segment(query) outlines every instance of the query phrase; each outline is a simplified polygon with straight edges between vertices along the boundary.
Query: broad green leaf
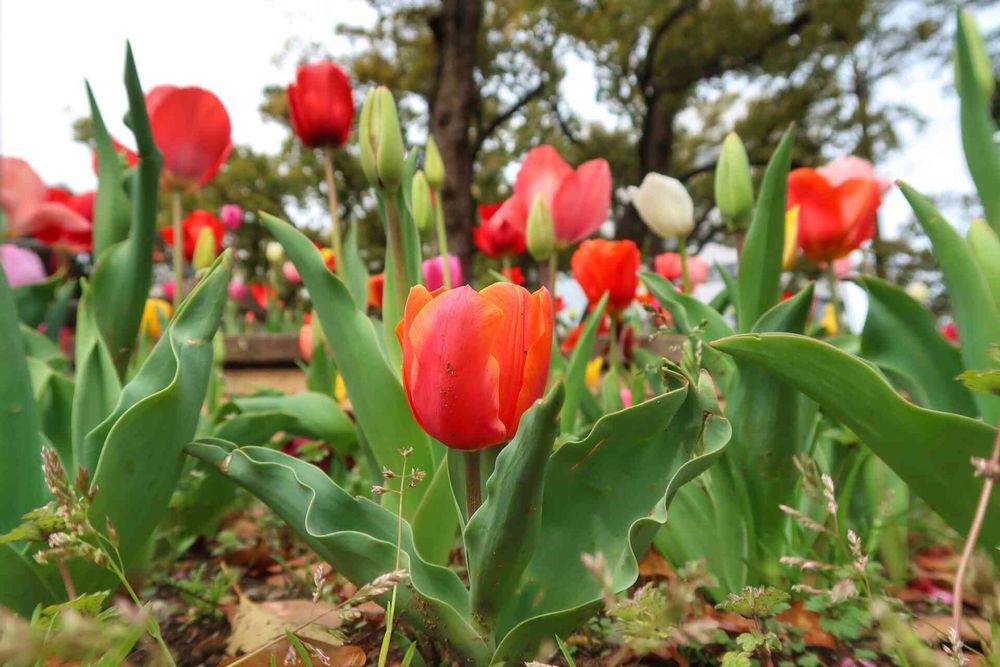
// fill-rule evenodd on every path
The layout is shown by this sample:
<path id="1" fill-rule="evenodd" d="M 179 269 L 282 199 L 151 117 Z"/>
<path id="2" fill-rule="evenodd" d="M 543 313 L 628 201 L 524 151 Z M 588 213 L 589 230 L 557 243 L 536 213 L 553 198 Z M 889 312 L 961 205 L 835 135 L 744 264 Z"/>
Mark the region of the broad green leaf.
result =
<path id="1" fill-rule="evenodd" d="M 967 235 L 967 241 L 980 270 L 986 279 L 991 291 L 995 306 L 1000 311 L 1000 237 L 985 221 L 977 219 L 971 222 Z"/>
<path id="2" fill-rule="evenodd" d="M 989 347 L 1000 340 L 1000 313 L 995 306 L 987 282 L 966 242 L 945 220 L 928 199 L 903 182 L 899 187 L 909 202 L 934 248 L 934 254 L 941 269 L 952 305 L 961 345 L 962 360 L 966 369 L 984 370 L 999 366 L 988 354 Z M 974 398 L 979 408 L 980 414 L 988 423 L 995 424 L 1000 416 L 1000 398 L 977 393 Z"/>
<path id="3" fill-rule="evenodd" d="M 93 291 L 97 323 L 120 377 L 123 377 L 136 342 L 142 314 L 152 278 L 152 254 L 156 233 L 157 200 L 163 159 L 153 139 L 143 93 L 129 45 L 126 52 L 125 85 L 128 94 L 130 127 L 135 137 L 139 161 L 137 167 L 130 171 L 132 182 L 129 190 L 131 201 L 131 223 L 127 238 L 109 247 L 97 257 L 91 283 Z M 117 231 L 104 240 L 110 240 Z"/>
<path id="4" fill-rule="evenodd" d="M 311 295 L 338 370 L 342 375 L 351 400 L 355 418 L 377 458 L 379 465 L 398 471 L 402 461 L 398 449 L 411 446 L 414 450 L 409 460 L 410 464 L 429 472 L 437 469 L 429 438 L 414 421 L 399 377 L 389 366 L 379 347 L 373 324 L 363 312 L 357 308 L 346 286 L 336 275 L 327 270 L 318 251 L 308 239 L 288 224 L 263 212 L 262 220 L 274 236 L 283 246 L 290 259 L 294 263 Z M 404 515 L 411 518 L 426 487 L 419 487 L 405 497 Z"/>
<path id="5" fill-rule="evenodd" d="M 129 230 L 129 202 L 122 185 L 124 166 L 113 145 L 111 136 L 107 128 L 88 81 L 85 85 L 90 109 L 98 173 L 98 183 L 93 215 L 93 257 L 100 257 L 105 250 L 127 238 Z"/>
<path id="6" fill-rule="evenodd" d="M 658 529 L 667 521 L 667 508 L 680 486 L 703 472 L 719 456 L 730 435 L 728 421 L 705 413 L 695 392 L 688 390 L 680 376 L 671 375 L 671 382 L 682 386 L 628 409 L 601 418 L 587 437 L 565 444 L 551 456 L 546 467 L 542 506 L 541 534 L 545 536 L 546 546 L 535 550 L 514 598 L 499 611 L 496 636 L 502 637 L 492 664 L 515 660 L 531 652 L 541 639 L 573 630 L 600 607 L 602 588 L 581 563 L 581 554 L 603 553 L 611 567 L 612 587 L 619 592 L 634 583 L 638 574 L 638 562 Z"/>
<path id="7" fill-rule="evenodd" d="M 227 249 L 187 297 L 137 375 L 123 388 L 115 410 L 85 438 L 83 448 L 85 461 L 97 460 L 92 482 L 99 489 L 89 515 L 94 526 L 104 527 L 106 517 L 112 521 L 120 534 L 120 550 L 127 569 L 143 566 L 148 540 L 157 524 L 165 515 L 183 464 L 182 450 L 195 434 L 212 367 L 213 341 L 227 298 L 227 288 L 232 259 Z"/>
<path id="8" fill-rule="evenodd" d="M 475 664 L 487 664 L 489 657 L 486 643 L 471 625 L 468 593 L 458 576 L 448 568 L 427 563 L 417 553 L 410 525 L 388 510 L 364 498 L 353 498 L 315 466 L 273 450 L 257 447 L 234 448 L 231 443 L 214 439 L 204 439 L 188 445 L 187 452 L 215 466 L 225 475 L 254 494 L 269 506 L 325 560 L 356 585 L 360 586 L 398 567 L 408 571 L 410 580 L 398 588 L 398 604 L 408 622 L 440 639 L 465 660 Z M 401 526 L 402 541 L 397 562 L 396 538 Z"/>
<path id="9" fill-rule="evenodd" d="M 364 312 L 367 308 L 368 294 L 368 270 L 359 253 L 357 222 L 351 222 L 342 248 L 344 266 L 343 270 L 344 282 L 348 287 L 358 309 Z"/>
<path id="10" fill-rule="evenodd" d="M 927 410 L 907 402 L 874 370 L 863 361 L 824 342 L 791 334 L 736 335 L 714 342 L 714 347 L 741 360 L 756 363 L 819 403 L 826 413 L 848 427 L 934 510 L 960 534 L 967 532 L 978 501 L 980 485 L 973 482 L 970 458 L 988 456 L 996 430 L 981 422 L 957 415 Z M 984 544 L 1000 544 L 1000 498 L 994 497 L 983 526 L 982 539 Z"/>
<path id="11" fill-rule="evenodd" d="M 565 401 L 562 408 L 561 419 L 561 429 L 563 433 L 574 434 L 577 429 L 579 407 L 583 392 L 589 391 L 585 383 L 586 367 L 591 358 L 599 322 L 603 319 L 608 296 L 606 292 L 587 317 L 577 342 L 572 351 L 564 373 Z M 561 356 L 561 352 L 555 349 L 553 353 Z"/>
<path id="12" fill-rule="evenodd" d="M 71 475 L 75 469 L 71 433 L 71 415 L 74 396 L 74 383 L 72 377 L 61 371 L 54 369 L 42 361 L 29 357 L 28 362 L 37 413 L 39 417 L 39 426 L 47 442 L 57 453 L 64 468 Z"/>
<path id="13" fill-rule="evenodd" d="M 242 413 L 267 412 L 287 413 L 293 420 L 295 434 L 322 440 L 340 451 L 345 451 L 357 442 L 355 425 L 335 401 L 327 395 L 313 392 L 302 392 L 297 394 L 287 395 L 268 395 L 237 397 L 232 400 Z M 261 441 L 252 444 L 261 444 Z"/>
<path id="14" fill-rule="evenodd" d="M 37 330 L 28 327 L 22 323 L 19 328 L 24 347 L 25 355 L 42 361 L 56 370 L 68 371 L 70 367 L 69 361 L 65 356 L 58 344 Z"/>
<path id="15" fill-rule="evenodd" d="M 456 537 L 460 522 L 456 510 L 449 479 L 448 462 L 446 458 L 438 462 L 436 470 L 427 471 L 428 477 L 420 486 L 427 485 L 414 514 L 412 522 L 413 530 L 421 557 L 431 564 L 446 565 L 456 542 Z"/>
<path id="16" fill-rule="evenodd" d="M 43 322 L 46 314 L 58 288 L 64 282 L 65 272 L 61 270 L 42 281 L 18 286 L 12 290 L 17 310 L 17 316 L 28 326 L 34 328 Z"/>
<path id="17" fill-rule="evenodd" d="M 780 296 L 780 280 L 785 227 L 787 179 L 794 142 L 795 131 L 793 126 L 785 134 L 770 160 L 766 169 L 753 219 L 747 233 L 739 263 L 739 282 L 737 315 L 740 331 L 748 331 L 763 313 L 777 302 Z"/>
<path id="18" fill-rule="evenodd" d="M 46 336 L 51 340 L 58 343 L 61 332 L 69 317 L 71 302 L 77 291 L 77 280 L 67 280 L 56 289 L 54 297 L 45 315 L 44 322 L 46 329 Z"/>
<path id="19" fill-rule="evenodd" d="M 995 140 L 998 128 L 991 112 L 992 94 L 988 86 L 996 83 L 991 64 L 975 21 L 970 13 L 959 10 L 957 18 L 956 47 L 956 86 L 960 100 L 960 121 L 963 146 L 968 167 L 983 205 L 987 219 L 993 230 L 1000 234 L 1000 149 Z"/>
<path id="20" fill-rule="evenodd" d="M 0 544 L 0 606 L 6 607 L 25 617 L 30 617 L 36 606 L 57 603 L 63 591 L 56 592 L 41 573 L 41 568 L 26 555 L 21 553 L 12 544 Z"/>
<path id="21" fill-rule="evenodd" d="M 93 474 L 98 452 L 88 461 L 83 454 L 84 437 L 109 415 L 117 402 L 121 392 L 121 387 L 113 360 L 100 333 L 95 317 L 92 290 L 84 280 L 82 286 L 82 295 L 78 308 L 75 341 L 76 382 L 79 390 L 74 393 L 72 416 L 72 448 L 76 465 L 85 467 Z"/>
<path id="22" fill-rule="evenodd" d="M 43 482 L 41 467 L 41 454 L 42 440 L 39 433 L 38 415 L 32 392 L 31 380 L 20 331 L 15 301 L 4 271 L 0 266 L 0 349 L 4 350 L 3 370 L 0 374 L 0 459 L 3 463 L 0 467 L 0 535 L 19 525 L 22 514 L 43 504 L 48 495 Z"/>
<path id="23" fill-rule="evenodd" d="M 482 505 L 470 519 L 465 532 L 466 560 L 468 565 L 473 613 L 485 624 L 491 624 L 499 607 L 512 597 L 522 574 L 540 541 L 542 517 L 542 499 L 546 465 L 558 432 L 558 419 L 563 397 L 563 389 L 560 383 L 551 390 L 545 399 L 536 403 L 523 417 L 515 437 L 498 455 L 493 473 L 485 486 Z"/>
<path id="24" fill-rule="evenodd" d="M 887 376 L 894 378 L 907 378 L 906 386 L 902 387 L 916 403 L 931 409 L 957 413 L 972 417 L 977 415 L 977 409 L 970 394 L 957 378 L 963 369 L 959 352 L 941 336 L 930 313 L 901 289 L 877 278 L 865 278 L 860 281 L 868 292 L 869 300 L 868 312 L 861 338 L 861 356 L 888 370 Z"/>

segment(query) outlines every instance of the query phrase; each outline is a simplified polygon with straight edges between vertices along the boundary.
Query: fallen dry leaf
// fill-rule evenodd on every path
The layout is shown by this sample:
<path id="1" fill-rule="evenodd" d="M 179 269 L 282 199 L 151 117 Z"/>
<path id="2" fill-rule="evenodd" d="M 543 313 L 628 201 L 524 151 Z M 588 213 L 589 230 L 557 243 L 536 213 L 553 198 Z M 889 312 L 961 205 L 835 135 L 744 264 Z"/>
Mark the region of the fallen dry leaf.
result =
<path id="1" fill-rule="evenodd" d="M 315 618 L 315 623 L 294 632 L 300 638 L 319 641 L 333 645 L 339 643 L 325 629 L 339 627 L 341 618 L 336 606 L 323 601 L 315 603 L 307 599 L 270 601 L 257 603 L 241 595 L 239 605 L 228 605 L 223 608 L 232 629 L 227 645 L 227 654 L 249 653 L 268 641 L 283 636 L 286 628 L 295 629 Z"/>
<path id="2" fill-rule="evenodd" d="M 820 626 L 820 614 L 805 609 L 802 600 L 792 600 L 790 608 L 777 615 L 777 620 L 781 622 L 806 630 L 802 638 L 808 646 L 828 648 L 833 649 L 836 643 L 834 637 Z"/>
<path id="3" fill-rule="evenodd" d="M 948 615 L 933 615 L 914 618 L 914 628 L 918 636 L 925 641 L 933 643 L 947 641 L 949 631 L 952 626 L 952 618 Z M 967 642 L 977 642 L 984 638 L 989 639 L 991 635 L 990 623 L 984 619 L 963 617 L 960 632 L 961 638 Z"/>
<path id="4" fill-rule="evenodd" d="M 315 666 L 321 664 L 327 667 L 363 667 L 366 663 L 366 652 L 358 646 L 336 646 L 323 642 L 311 640 L 302 640 L 308 649 L 319 650 L 330 662 L 321 661 L 316 654 L 312 653 L 311 658 Z M 285 637 L 264 650 L 240 663 L 240 667 L 270 667 L 273 656 L 276 664 L 291 667 L 302 665 L 295 650 L 290 648 L 289 642 Z M 224 667 L 241 659 L 237 657 L 230 657 L 224 659 L 219 663 L 220 667 Z M 286 662 L 286 656 L 291 659 Z"/>
<path id="5" fill-rule="evenodd" d="M 674 570 L 654 546 L 650 546 L 639 564 L 639 574 L 644 577 L 652 577 L 667 578 L 674 575 Z"/>

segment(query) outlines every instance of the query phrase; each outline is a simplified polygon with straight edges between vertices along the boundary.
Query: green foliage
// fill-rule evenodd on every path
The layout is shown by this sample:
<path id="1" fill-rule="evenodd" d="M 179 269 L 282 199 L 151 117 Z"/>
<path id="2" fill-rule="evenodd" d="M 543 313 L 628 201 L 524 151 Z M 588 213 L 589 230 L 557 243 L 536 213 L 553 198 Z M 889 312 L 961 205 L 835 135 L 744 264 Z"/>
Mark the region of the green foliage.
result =
<path id="1" fill-rule="evenodd" d="M 583 328 L 571 353 L 564 372 L 566 397 L 563 405 L 561 417 L 561 432 L 571 434 L 577 431 L 579 405 L 583 397 L 583 393 L 588 391 L 585 383 L 586 367 L 591 358 L 599 324 L 604 316 L 608 295 L 604 294 L 588 315 L 584 323 Z"/>
<path id="2" fill-rule="evenodd" d="M 771 587 L 745 587 L 739 594 L 732 594 L 724 601 L 718 604 L 716 608 L 729 613 L 735 613 L 749 619 L 758 618 L 756 619 L 768 618 L 775 615 L 787 607 L 787 603 L 790 597 L 787 592 Z M 743 647 L 743 650 L 750 651 L 756 650 Z"/>

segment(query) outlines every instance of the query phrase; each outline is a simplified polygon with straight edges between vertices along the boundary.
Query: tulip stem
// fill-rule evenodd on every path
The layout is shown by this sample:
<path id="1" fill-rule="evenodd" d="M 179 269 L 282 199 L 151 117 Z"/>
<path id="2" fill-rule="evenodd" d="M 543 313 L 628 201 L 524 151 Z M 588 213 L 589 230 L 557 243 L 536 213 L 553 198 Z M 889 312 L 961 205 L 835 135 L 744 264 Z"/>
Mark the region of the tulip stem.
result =
<path id="1" fill-rule="evenodd" d="M 842 302 L 839 289 L 839 281 L 834 268 L 833 261 L 827 262 L 826 273 L 830 291 L 830 301 L 833 307 L 835 324 L 837 331 L 841 331 L 842 319 Z"/>
<path id="2" fill-rule="evenodd" d="M 464 451 L 465 465 L 466 498 L 467 502 L 467 519 L 471 519 L 476 510 L 480 507 L 482 500 L 481 489 L 480 466 L 480 450 Z"/>
<path id="3" fill-rule="evenodd" d="M 678 246 L 681 263 L 682 283 L 684 293 L 690 296 L 691 294 L 691 285 L 688 268 L 686 241 L 685 237 L 678 237 Z"/>
<path id="4" fill-rule="evenodd" d="M 409 289 L 409 281 L 407 277 L 407 269 L 402 237 L 402 232 L 399 217 L 399 212 L 394 193 L 384 192 L 383 197 L 387 222 L 387 240 L 393 265 L 393 273 L 392 277 L 394 285 L 397 309 L 396 314 L 401 318 L 404 311 Z"/>
<path id="5" fill-rule="evenodd" d="M 324 152 L 324 160 L 326 185 L 329 213 L 331 224 L 331 239 L 335 262 L 334 270 L 339 275 L 343 275 L 343 269 L 341 237 L 338 200 L 334 177 L 333 148 L 328 146 Z"/>
<path id="6" fill-rule="evenodd" d="M 505 276 L 507 282 L 513 282 L 511 272 L 512 265 L 510 257 L 508 255 L 504 255 L 501 260 L 502 265 L 501 273 Z"/>
<path id="7" fill-rule="evenodd" d="M 619 335 L 619 324 L 617 316 L 613 315 L 610 317 L 609 336 L 609 348 L 608 353 L 610 369 L 616 376 L 620 366 L 620 362 L 618 342 Z"/>
<path id="8" fill-rule="evenodd" d="M 548 275 L 547 277 L 549 291 L 554 303 L 556 297 L 558 266 L 558 255 L 554 250 L 548 260 Z"/>
<path id="9" fill-rule="evenodd" d="M 173 294 L 173 312 L 176 314 L 183 298 L 184 272 L 184 242 L 182 228 L 182 208 L 181 193 L 175 190 L 172 195 L 173 256 L 174 289 Z"/>
<path id="10" fill-rule="evenodd" d="M 446 289 L 451 289 L 452 285 L 452 280 L 450 268 L 450 264 L 448 260 L 448 251 L 447 236 L 441 198 L 439 190 L 432 190 L 434 205 L 434 209 L 435 226 L 437 237 L 438 250 L 442 266 L 443 284 Z"/>

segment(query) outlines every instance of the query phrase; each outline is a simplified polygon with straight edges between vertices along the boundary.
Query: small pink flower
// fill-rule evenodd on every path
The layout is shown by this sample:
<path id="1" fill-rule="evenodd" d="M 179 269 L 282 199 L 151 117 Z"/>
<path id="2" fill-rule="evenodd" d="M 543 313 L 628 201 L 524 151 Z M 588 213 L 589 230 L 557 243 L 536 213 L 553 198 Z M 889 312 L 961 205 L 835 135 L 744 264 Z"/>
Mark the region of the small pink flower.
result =
<path id="1" fill-rule="evenodd" d="M 302 279 L 297 269 L 293 263 L 289 261 L 285 261 L 282 266 L 282 271 L 283 275 L 288 282 L 295 285 L 298 285 L 302 283 Z"/>
<path id="2" fill-rule="evenodd" d="M 11 287 L 40 282 L 46 279 L 47 275 L 43 263 L 36 253 L 28 249 L 9 243 L 0 245 L 0 263 Z"/>
<path id="3" fill-rule="evenodd" d="M 244 281 L 240 279 L 233 279 L 229 284 L 227 290 L 228 298 L 233 301 L 238 303 L 244 301 L 248 294 L 248 290 Z"/>
<path id="4" fill-rule="evenodd" d="M 162 293 L 164 299 L 168 301 L 172 301 L 174 297 L 174 289 L 175 287 L 173 279 L 165 281 L 161 286 Z"/>
<path id="5" fill-rule="evenodd" d="M 225 204 L 220 211 L 220 217 L 224 225 L 227 230 L 233 231 L 239 228 L 243 219 L 243 210 L 238 204 Z"/>
<path id="6" fill-rule="evenodd" d="M 426 288 L 430 291 L 440 288 L 444 285 L 444 274 L 442 261 L 440 255 L 426 260 L 422 263 L 422 271 Z M 464 284 L 462 276 L 461 266 L 459 258 L 454 255 L 448 255 L 448 261 L 449 271 L 451 279 L 451 288 Z"/>

